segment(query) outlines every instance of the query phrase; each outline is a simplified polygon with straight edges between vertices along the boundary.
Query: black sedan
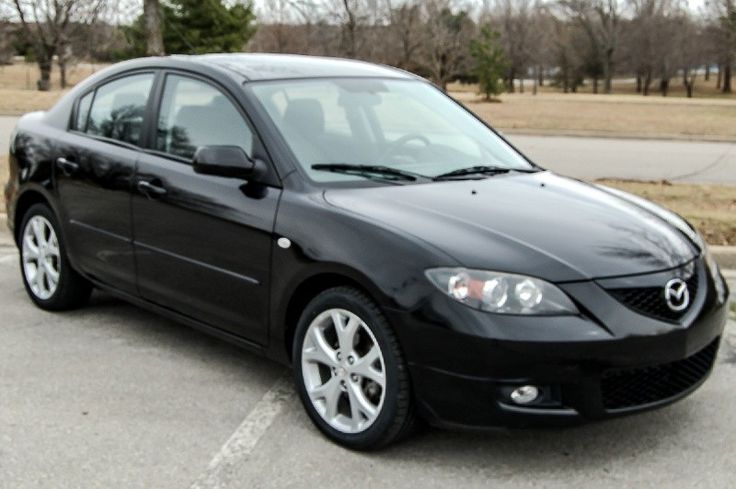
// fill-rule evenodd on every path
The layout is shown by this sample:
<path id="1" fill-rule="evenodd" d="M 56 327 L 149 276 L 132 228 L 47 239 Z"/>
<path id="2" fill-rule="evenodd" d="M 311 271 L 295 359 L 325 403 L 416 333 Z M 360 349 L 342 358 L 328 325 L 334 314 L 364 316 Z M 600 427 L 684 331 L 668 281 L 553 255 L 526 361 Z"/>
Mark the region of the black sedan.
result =
<path id="1" fill-rule="evenodd" d="M 683 219 L 649 202 L 615 190 L 554 175 L 529 161 L 493 130 L 431 84 L 405 72 L 360 62 L 310 57 L 242 54 L 140 59 L 115 65 L 79 84 L 49 111 L 22 117 L 10 143 L 11 178 L 5 190 L 9 224 L 20 250 L 22 277 L 31 300 L 45 310 L 65 310 L 83 305 L 94 287 L 293 366 L 297 390 L 312 421 L 330 438 L 356 450 L 380 447 L 409 433 L 416 417 L 437 425 L 463 427 L 560 425 L 636 412 L 667 404 L 688 395 L 706 379 L 713 365 L 726 317 L 727 287 L 701 236 Z"/>

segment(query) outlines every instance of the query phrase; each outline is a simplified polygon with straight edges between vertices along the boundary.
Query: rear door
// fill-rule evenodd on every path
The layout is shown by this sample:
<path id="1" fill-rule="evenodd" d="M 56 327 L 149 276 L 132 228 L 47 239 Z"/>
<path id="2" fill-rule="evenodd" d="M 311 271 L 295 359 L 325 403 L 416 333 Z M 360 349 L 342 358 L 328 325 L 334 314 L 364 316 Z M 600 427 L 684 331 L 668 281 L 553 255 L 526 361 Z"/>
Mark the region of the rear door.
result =
<path id="1" fill-rule="evenodd" d="M 56 179 L 63 216 L 67 223 L 69 248 L 77 266 L 95 279 L 129 293 L 136 293 L 135 265 L 132 244 L 131 194 L 136 162 L 139 155 L 141 139 L 144 133 L 149 99 L 154 83 L 155 73 L 150 71 L 126 74 L 104 82 L 79 98 L 64 147 L 56 157 Z"/>
<path id="2" fill-rule="evenodd" d="M 134 239 L 140 294 L 148 300 L 261 344 L 265 344 L 267 337 L 269 274 L 273 228 L 281 189 L 236 179 L 196 174 L 190 162 L 197 148 L 206 145 L 233 145 L 242 147 L 249 156 L 253 156 L 259 144 L 243 111 L 224 89 L 207 79 L 171 72 L 166 74 L 161 91 L 155 141 L 148 153 L 141 156 L 136 177 L 137 191 L 133 198 Z"/>

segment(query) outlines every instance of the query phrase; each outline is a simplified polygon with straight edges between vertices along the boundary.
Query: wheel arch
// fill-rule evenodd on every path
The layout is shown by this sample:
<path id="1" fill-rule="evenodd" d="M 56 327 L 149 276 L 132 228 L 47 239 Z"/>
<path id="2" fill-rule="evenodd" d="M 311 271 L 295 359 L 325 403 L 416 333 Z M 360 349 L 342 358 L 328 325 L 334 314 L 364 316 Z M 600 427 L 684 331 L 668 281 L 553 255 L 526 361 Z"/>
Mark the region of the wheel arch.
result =
<path id="1" fill-rule="evenodd" d="M 14 208 L 14 214 L 12 218 L 13 229 L 13 233 L 16 244 L 20 243 L 21 225 L 23 220 L 28 210 L 35 204 L 43 204 L 49 207 L 56 215 L 58 220 L 58 214 L 51 202 L 50 198 L 38 189 L 33 188 L 25 191 L 19 196 Z"/>
<path id="2" fill-rule="evenodd" d="M 283 331 L 283 346 L 288 361 L 292 362 L 292 345 L 296 328 L 300 315 L 309 302 L 322 292 L 329 289 L 342 286 L 352 287 L 364 293 L 380 306 L 385 303 L 383 294 L 365 277 L 359 277 L 349 272 L 332 270 L 315 273 L 302 279 L 294 288 L 287 301 L 282 323 Z"/>

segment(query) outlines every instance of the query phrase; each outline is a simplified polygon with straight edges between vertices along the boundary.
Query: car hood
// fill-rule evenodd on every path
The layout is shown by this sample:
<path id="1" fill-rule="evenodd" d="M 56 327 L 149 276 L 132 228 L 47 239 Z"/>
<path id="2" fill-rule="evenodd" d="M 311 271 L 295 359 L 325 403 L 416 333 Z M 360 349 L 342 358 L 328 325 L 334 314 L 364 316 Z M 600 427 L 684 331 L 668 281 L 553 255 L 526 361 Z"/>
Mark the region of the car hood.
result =
<path id="1" fill-rule="evenodd" d="M 638 274 L 674 268 L 691 260 L 701 252 L 695 242 L 697 237 L 684 221 L 670 212 L 629 194 L 554 175 L 548 171 L 532 174 L 509 174 L 478 180 L 445 181 L 426 184 L 327 190 L 324 195 L 328 203 L 401 232 L 409 233 L 445 255 L 448 262 L 438 264 L 527 274 L 558 282 Z"/>

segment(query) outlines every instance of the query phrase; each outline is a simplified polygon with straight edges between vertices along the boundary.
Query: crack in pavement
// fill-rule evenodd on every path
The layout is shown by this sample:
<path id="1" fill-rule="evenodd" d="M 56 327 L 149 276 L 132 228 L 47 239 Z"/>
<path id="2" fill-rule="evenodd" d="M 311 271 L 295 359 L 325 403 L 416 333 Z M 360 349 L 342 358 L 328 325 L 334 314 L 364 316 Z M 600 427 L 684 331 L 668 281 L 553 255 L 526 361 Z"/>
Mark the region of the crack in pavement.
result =
<path id="1" fill-rule="evenodd" d="M 727 162 L 727 158 L 731 153 L 734 148 L 736 148 L 736 144 L 733 143 L 727 146 L 726 150 L 713 161 L 702 168 L 691 172 L 668 178 L 671 181 L 675 181 L 702 175 L 707 172 L 719 166 L 723 161 Z"/>

